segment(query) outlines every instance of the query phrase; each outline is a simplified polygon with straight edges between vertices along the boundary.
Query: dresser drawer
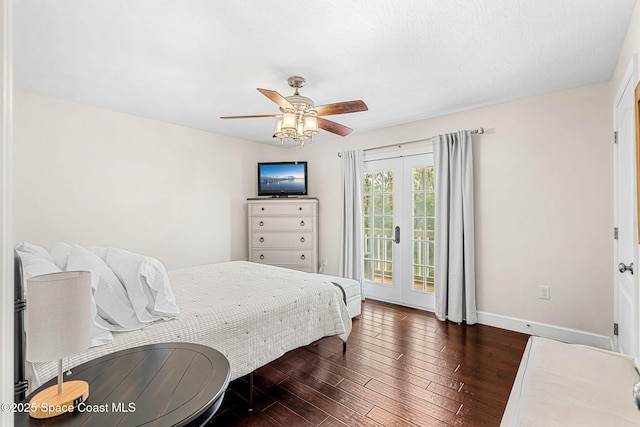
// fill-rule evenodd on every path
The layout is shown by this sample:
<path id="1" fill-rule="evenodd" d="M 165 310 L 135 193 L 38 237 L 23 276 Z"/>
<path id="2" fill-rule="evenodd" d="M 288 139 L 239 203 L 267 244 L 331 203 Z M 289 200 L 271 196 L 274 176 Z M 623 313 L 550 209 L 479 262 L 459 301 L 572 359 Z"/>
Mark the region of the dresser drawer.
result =
<path id="1" fill-rule="evenodd" d="M 313 217 L 253 217 L 251 220 L 251 227 L 254 233 L 261 230 L 284 231 L 313 230 Z"/>
<path id="2" fill-rule="evenodd" d="M 255 216 L 257 215 L 262 216 L 268 216 L 275 215 L 273 216 L 290 215 L 300 215 L 305 216 L 313 214 L 313 209 L 314 205 L 307 203 L 271 202 L 273 203 L 252 203 L 250 206 L 250 215 Z"/>
<path id="3" fill-rule="evenodd" d="M 271 250 L 271 249 L 263 251 L 258 249 L 251 252 L 251 261 L 259 263 L 288 266 L 295 268 L 302 266 L 306 266 L 311 267 L 312 261 L 312 250 Z"/>
<path id="4" fill-rule="evenodd" d="M 257 230 L 252 233 L 251 239 L 253 248 L 284 248 L 311 249 L 313 246 L 313 233 L 309 232 L 293 232 L 289 233 L 269 232 L 261 232 Z"/>

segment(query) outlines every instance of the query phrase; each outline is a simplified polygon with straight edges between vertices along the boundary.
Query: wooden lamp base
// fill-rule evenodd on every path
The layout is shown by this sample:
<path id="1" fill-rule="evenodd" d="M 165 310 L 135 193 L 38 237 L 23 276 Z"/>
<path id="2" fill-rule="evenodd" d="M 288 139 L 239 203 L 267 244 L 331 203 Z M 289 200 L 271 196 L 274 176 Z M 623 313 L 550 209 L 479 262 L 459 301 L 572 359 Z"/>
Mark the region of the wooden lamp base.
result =
<path id="1" fill-rule="evenodd" d="M 75 380 L 64 383 L 64 388 L 62 393 L 58 393 L 58 384 L 54 385 L 40 392 L 30 400 L 30 410 L 29 415 L 33 418 L 40 419 L 51 418 L 66 413 L 73 412 L 78 405 L 88 399 L 89 393 L 89 386 L 87 382 Z"/>

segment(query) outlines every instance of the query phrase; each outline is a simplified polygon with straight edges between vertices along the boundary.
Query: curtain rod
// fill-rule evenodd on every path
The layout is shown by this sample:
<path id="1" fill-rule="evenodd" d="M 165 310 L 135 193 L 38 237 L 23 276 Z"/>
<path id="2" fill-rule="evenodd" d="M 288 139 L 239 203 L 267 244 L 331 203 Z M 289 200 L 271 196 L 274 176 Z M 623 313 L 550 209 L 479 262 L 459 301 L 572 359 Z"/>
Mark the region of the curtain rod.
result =
<path id="1" fill-rule="evenodd" d="M 401 148 L 404 144 L 405 145 L 427 141 L 432 138 L 426 138 L 415 140 L 399 143 L 390 144 L 382 146 L 365 149 L 362 151 L 369 151 L 382 149 L 386 148 L 395 147 Z M 481 127 L 470 131 L 471 134 L 483 134 L 485 128 Z M 341 157 L 341 153 L 339 152 L 337 157 Z"/>

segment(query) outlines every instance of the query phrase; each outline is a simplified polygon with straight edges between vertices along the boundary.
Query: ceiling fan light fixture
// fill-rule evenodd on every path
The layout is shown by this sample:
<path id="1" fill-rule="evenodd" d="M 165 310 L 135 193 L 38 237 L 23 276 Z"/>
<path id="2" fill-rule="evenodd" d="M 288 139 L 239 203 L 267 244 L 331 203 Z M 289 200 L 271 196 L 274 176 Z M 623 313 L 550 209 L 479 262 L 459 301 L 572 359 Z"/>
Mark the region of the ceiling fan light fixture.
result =
<path id="1" fill-rule="evenodd" d="M 297 131 L 297 118 L 295 113 L 291 111 L 285 111 L 282 116 L 281 123 L 281 130 L 284 132 L 293 132 Z"/>
<path id="2" fill-rule="evenodd" d="M 316 116 L 314 115 L 309 115 L 304 118 L 303 130 L 303 134 L 307 136 L 311 137 L 319 133 L 318 126 L 318 121 Z"/>
<path id="3" fill-rule="evenodd" d="M 286 137 L 286 135 L 282 130 L 282 119 L 278 119 L 276 122 L 275 130 L 274 132 L 274 136 L 280 138 Z"/>

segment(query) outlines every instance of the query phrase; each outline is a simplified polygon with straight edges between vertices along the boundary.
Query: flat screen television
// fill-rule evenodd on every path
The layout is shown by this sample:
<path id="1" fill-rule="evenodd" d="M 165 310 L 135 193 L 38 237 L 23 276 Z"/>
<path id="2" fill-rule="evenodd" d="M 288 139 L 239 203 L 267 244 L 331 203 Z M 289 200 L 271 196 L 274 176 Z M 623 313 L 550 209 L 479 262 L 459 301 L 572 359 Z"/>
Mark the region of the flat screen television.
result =
<path id="1" fill-rule="evenodd" d="M 307 162 L 271 162 L 269 163 L 258 163 L 258 196 L 286 197 L 291 196 L 306 196 L 308 193 L 307 168 Z"/>

